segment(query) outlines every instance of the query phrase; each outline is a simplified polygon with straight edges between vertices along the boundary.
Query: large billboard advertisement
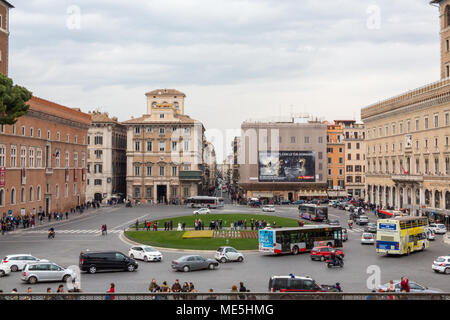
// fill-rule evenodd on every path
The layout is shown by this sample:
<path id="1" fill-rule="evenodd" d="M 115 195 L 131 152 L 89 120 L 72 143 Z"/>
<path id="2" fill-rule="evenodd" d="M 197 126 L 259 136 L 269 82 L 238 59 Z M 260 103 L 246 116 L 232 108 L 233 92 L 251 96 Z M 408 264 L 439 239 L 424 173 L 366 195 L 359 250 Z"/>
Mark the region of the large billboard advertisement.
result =
<path id="1" fill-rule="evenodd" d="M 315 151 L 260 151 L 258 155 L 258 170 L 259 168 L 258 178 L 259 182 L 315 182 Z"/>

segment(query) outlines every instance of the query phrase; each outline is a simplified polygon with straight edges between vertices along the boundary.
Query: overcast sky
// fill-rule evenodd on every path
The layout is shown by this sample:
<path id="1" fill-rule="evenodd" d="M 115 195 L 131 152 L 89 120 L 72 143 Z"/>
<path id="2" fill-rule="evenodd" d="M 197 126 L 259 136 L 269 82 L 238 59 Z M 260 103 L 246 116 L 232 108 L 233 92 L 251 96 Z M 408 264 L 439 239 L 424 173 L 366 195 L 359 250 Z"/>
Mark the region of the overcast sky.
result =
<path id="1" fill-rule="evenodd" d="M 145 92 L 158 88 L 174 88 L 186 94 L 185 113 L 202 122 L 207 130 L 227 130 L 238 129 L 245 119 L 277 117 L 305 111 L 326 119 L 360 119 L 361 107 L 440 79 L 440 57 L 438 9 L 429 5 L 429 0 L 168 0 L 10 0 L 15 7 L 10 13 L 10 57 L 9 74 L 15 82 L 27 87 L 35 95 L 71 107 L 78 107 L 85 112 L 98 108 L 123 121 L 146 113 Z M 221 159 L 224 147 L 222 141 L 213 141 Z"/>

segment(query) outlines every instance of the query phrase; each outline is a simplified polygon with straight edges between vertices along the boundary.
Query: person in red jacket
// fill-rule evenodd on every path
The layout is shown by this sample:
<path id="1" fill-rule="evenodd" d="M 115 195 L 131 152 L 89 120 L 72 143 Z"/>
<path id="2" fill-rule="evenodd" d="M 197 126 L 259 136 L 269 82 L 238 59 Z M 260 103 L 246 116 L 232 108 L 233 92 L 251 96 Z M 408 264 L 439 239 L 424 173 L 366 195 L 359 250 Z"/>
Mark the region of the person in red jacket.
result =
<path id="1" fill-rule="evenodd" d="M 405 292 L 409 293 L 410 291 L 409 281 L 407 277 L 402 277 L 401 280 L 401 292 Z"/>
<path id="2" fill-rule="evenodd" d="M 108 293 L 114 293 L 115 291 L 115 284 L 113 283 L 111 283 L 110 288 L 108 291 Z M 109 296 L 109 300 L 114 300 L 115 298 L 115 296 L 114 295 L 111 295 L 107 296 L 107 300 Z"/>

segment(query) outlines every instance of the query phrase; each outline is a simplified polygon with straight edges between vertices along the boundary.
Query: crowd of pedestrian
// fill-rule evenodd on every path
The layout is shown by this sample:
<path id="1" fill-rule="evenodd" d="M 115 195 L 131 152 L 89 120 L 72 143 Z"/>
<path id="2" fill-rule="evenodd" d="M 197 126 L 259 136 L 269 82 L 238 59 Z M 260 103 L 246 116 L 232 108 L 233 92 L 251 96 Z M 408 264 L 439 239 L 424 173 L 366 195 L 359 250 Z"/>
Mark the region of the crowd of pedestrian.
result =
<path id="1" fill-rule="evenodd" d="M 8 232 L 16 230 L 20 228 L 26 229 L 35 227 L 37 223 L 40 225 L 44 223 L 44 219 L 51 223 L 52 219 L 56 221 L 68 220 L 70 215 L 78 214 L 79 215 L 89 208 L 100 208 L 100 202 L 96 201 L 88 202 L 70 209 L 70 210 L 64 212 L 60 212 L 56 211 L 47 213 L 40 211 L 37 213 L 28 213 L 23 216 L 13 216 L 4 214 L 0 222 L 0 230 L 3 235 Z"/>

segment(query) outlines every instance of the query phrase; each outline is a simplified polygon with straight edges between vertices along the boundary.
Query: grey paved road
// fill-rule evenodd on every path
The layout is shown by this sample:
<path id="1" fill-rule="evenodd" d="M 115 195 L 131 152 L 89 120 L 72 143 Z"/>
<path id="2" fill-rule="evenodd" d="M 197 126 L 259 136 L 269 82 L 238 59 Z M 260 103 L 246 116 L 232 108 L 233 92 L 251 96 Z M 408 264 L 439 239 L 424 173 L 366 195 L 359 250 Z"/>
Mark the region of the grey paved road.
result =
<path id="1" fill-rule="evenodd" d="M 388 257 L 377 255 L 373 246 L 364 246 L 359 243 L 362 228 L 356 226 L 349 233 L 349 240 L 344 244 L 345 258 L 345 268 L 328 269 L 323 262 L 311 261 L 308 253 L 295 256 L 267 256 L 256 253 L 246 253 L 244 263 L 229 263 L 221 265 L 219 269 L 211 271 L 207 270 L 188 273 L 175 272 L 170 269 L 170 261 L 185 254 L 180 252 L 163 251 L 164 259 L 162 263 L 145 263 L 140 261 L 138 271 L 133 273 L 123 272 L 88 274 L 82 274 L 81 285 L 84 292 L 105 292 L 109 287 L 109 283 L 114 282 L 118 292 L 146 292 L 150 281 L 154 276 L 159 282 L 166 280 L 170 285 L 176 280 L 192 282 L 200 292 L 204 292 L 211 288 L 217 291 L 229 291 L 232 285 L 244 281 L 247 288 L 253 291 L 266 291 L 269 277 L 273 275 L 285 275 L 292 273 L 299 275 L 309 275 L 320 283 L 331 284 L 339 281 L 346 292 L 368 291 L 366 281 L 369 275 L 365 272 L 369 265 L 378 265 L 381 269 L 381 284 L 406 274 L 409 279 L 433 288 L 439 288 L 450 293 L 450 277 L 442 274 L 435 274 L 431 269 L 432 260 L 439 255 L 450 254 L 450 247 L 442 242 L 442 236 L 437 235 L 437 240 L 433 242 L 428 250 L 403 257 Z M 119 232 L 137 219 L 150 219 L 191 214 L 193 210 L 182 206 L 141 206 L 132 208 L 119 207 L 103 208 L 96 213 L 82 216 L 77 219 L 60 222 L 55 226 L 57 234 L 55 240 L 48 240 L 45 233 L 25 231 L 6 235 L 0 238 L 0 256 L 18 253 L 30 253 L 38 257 L 48 259 L 63 266 L 77 265 L 79 254 L 82 249 L 105 250 L 119 250 L 127 254 L 130 245 L 119 240 Z M 8 292 L 15 288 L 24 293 L 28 285 L 20 281 L 20 273 L 14 273 L 0 279 L 0 289 Z M 228 205 L 215 211 L 226 213 L 240 212 L 260 214 L 261 210 L 246 207 Z M 280 206 L 275 214 L 294 218 L 298 216 L 296 206 Z M 337 218 L 344 227 L 348 218 L 348 212 L 330 208 L 330 219 Z M 34 292 L 40 292 L 49 287 L 55 290 L 59 283 L 41 283 L 33 286 Z M 109 234 L 105 237 L 100 235 L 100 225 L 107 223 Z M 373 213 L 368 216 L 374 221 Z M 211 253 L 203 255 L 212 257 Z"/>

